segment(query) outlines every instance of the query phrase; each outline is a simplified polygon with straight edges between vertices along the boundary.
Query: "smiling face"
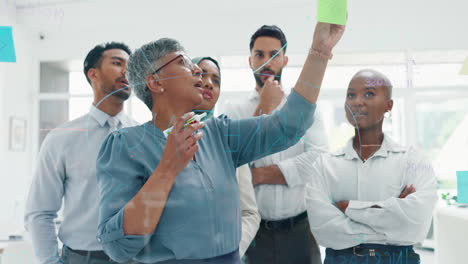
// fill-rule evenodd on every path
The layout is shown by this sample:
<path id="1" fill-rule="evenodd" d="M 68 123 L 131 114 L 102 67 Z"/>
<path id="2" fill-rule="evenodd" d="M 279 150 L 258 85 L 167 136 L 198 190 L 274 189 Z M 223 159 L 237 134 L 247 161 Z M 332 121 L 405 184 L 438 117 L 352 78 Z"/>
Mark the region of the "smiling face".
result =
<path id="1" fill-rule="evenodd" d="M 369 85 L 369 79 L 379 79 L 380 77 L 371 72 L 364 72 L 357 75 L 351 80 L 347 93 L 345 104 L 345 111 L 348 122 L 357 129 L 363 130 L 382 127 L 385 112 L 391 111 L 393 104 L 393 100 L 390 99 L 389 94 L 389 89 L 385 86 L 373 86 Z"/>
<path id="2" fill-rule="evenodd" d="M 215 105 L 218 100 L 220 92 L 220 73 L 215 63 L 210 60 L 205 59 L 198 64 L 202 71 L 202 88 L 203 102 L 195 110 L 209 110 L 213 109 Z"/>
<path id="3" fill-rule="evenodd" d="M 266 79 L 272 75 L 274 75 L 276 80 L 280 81 L 283 67 L 287 66 L 288 58 L 284 54 L 280 40 L 276 38 L 270 37 L 260 37 L 255 40 L 249 59 L 249 63 L 251 68 L 254 72 L 254 76 L 258 87 L 263 87 Z"/>
<path id="4" fill-rule="evenodd" d="M 131 93 L 131 90 L 128 86 L 128 82 L 125 77 L 125 72 L 127 68 L 127 64 L 129 56 L 124 50 L 118 49 L 111 49 L 105 51 L 99 64 L 94 70 L 94 81 L 99 83 L 98 87 L 100 87 L 99 92 L 102 93 L 102 97 L 111 94 L 116 97 L 122 100 L 128 99 Z"/>
<path id="5" fill-rule="evenodd" d="M 179 55 L 183 54 L 185 55 L 178 58 L 165 66 L 163 69 L 159 70 L 155 78 L 158 82 L 159 86 L 154 88 L 152 91 L 158 94 L 161 88 L 165 89 L 162 95 L 168 97 L 169 102 L 174 102 L 179 105 L 180 103 L 183 108 L 193 109 L 198 106 L 203 102 L 202 93 L 202 88 L 201 69 L 196 65 L 191 62 L 183 52 L 180 51 L 176 52 L 172 52 L 161 58 L 161 63 L 155 67 L 157 68 L 165 64 Z"/>

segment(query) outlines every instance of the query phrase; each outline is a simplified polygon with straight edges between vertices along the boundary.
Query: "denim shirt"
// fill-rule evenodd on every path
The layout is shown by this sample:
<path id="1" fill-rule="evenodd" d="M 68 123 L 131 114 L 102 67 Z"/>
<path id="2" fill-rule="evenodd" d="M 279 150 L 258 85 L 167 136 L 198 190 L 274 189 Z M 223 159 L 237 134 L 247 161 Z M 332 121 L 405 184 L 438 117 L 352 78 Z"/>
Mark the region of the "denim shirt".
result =
<path id="1" fill-rule="evenodd" d="M 166 140 L 162 132 L 150 122 L 134 127 L 119 130 L 108 136 L 101 148 L 97 162 L 97 175 L 100 192 L 98 239 L 102 244 L 104 250 L 112 259 L 121 262 L 133 259 L 146 263 L 155 263 L 167 260 L 194 260 L 207 259 L 227 254 L 236 250 L 239 246 L 241 235 L 241 215 L 239 201 L 239 194 L 235 172 L 236 168 L 246 163 L 285 149 L 295 144 L 312 124 L 316 105 L 311 103 L 293 91 L 284 107 L 272 114 L 238 120 L 233 120 L 224 115 L 206 120 L 203 130 L 204 136 L 198 141 L 199 147 L 194 159 L 176 177 L 158 225 L 151 235 L 125 235 L 123 229 L 123 213 L 125 205 L 138 193 L 158 165 L 165 147 Z"/>

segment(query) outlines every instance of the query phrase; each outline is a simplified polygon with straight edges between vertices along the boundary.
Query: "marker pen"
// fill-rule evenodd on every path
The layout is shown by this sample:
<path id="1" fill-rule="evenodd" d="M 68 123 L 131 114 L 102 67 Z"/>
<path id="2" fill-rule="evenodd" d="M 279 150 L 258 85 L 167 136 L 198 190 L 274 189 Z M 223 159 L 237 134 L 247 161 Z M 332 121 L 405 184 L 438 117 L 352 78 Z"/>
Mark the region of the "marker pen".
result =
<path id="1" fill-rule="evenodd" d="M 186 121 L 183 128 L 185 128 L 189 125 L 200 122 L 203 118 L 207 115 L 205 111 L 204 113 L 203 113 L 199 115 L 195 115 Z M 163 131 L 164 136 L 167 138 L 171 132 L 174 126 L 171 127 Z"/>

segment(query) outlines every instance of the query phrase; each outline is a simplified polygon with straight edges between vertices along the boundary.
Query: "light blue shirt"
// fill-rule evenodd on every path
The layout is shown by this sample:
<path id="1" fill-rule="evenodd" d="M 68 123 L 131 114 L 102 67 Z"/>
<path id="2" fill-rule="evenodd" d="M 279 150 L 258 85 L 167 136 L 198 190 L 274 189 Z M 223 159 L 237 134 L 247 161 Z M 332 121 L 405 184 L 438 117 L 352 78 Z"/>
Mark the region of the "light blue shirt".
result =
<path id="1" fill-rule="evenodd" d="M 203 129 L 204 137 L 198 141 L 199 149 L 195 155 L 195 161 L 192 161 L 177 175 L 162 215 L 154 233 L 146 236 L 132 235 L 125 235 L 123 229 L 123 212 L 125 206 L 143 186 L 159 163 L 166 143 L 163 133 L 150 122 L 140 126 L 120 130 L 109 135 L 102 147 L 97 160 L 97 174 L 101 197 L 98 232 L 104 251 L 115 260 L 121 262 L 133 259 L 145 263 L 154 263 L 170 260 L 193 260 L 208 259 L 230 253 L 238 249 L 241 236 L 241 216 L 239 204 L 239 192 L 235 172 L 236 167 L 269 154 L 275 153 L 295 144 L 312 124 L 315 106 L 293 91 L 284 107 L 270 115 L 238 120 L 232 120 L 225 116 L 207 119 Z"/>
<path id="2" fill-rule="evenodd" d="M 110 127 L 107 121 L 110 116 L 93 106 L 88 114 L 74 120 L 65 123 L 50 132 L 42 144 L 34 177 L 30 189 L 25 212 L 25 227 L 29 232 L 31 236 L 36 255 L 40 263 L 59 263 L 57 237 L 53 220 L 57 217 L 57 213 L 64 202 L 63 220 L 59 230 L 58 237 L 64 244 L 73 249 L 80 250 L 103 250 L 96 238 L 98 221 L 98 203 L 99 199 L 96 175 L 96 160 L 101 144 L 109 132 Z M 138 124 L 122 112 L 117 115 L 121 128 Z"/>

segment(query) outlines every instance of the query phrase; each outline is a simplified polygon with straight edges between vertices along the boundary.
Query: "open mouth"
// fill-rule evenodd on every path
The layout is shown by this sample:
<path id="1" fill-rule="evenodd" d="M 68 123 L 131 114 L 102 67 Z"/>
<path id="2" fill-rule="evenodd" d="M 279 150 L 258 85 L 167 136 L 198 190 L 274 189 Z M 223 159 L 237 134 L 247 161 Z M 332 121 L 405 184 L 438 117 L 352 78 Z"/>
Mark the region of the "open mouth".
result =
<path id="1" fill-rule="evenodd" d="M 200 80 L 201 81 L 197 81 L 194 86 L 196 88 L 200 90 L 201 93 L 202 91 L 202 81 Z"/>
<path id="2" fill-rule="evenodd" d="M 129 86 L 129 83 L 127 79 L 124 78 L 120 80 L 119 83 L 120 84 L 123 86 Z"/>

